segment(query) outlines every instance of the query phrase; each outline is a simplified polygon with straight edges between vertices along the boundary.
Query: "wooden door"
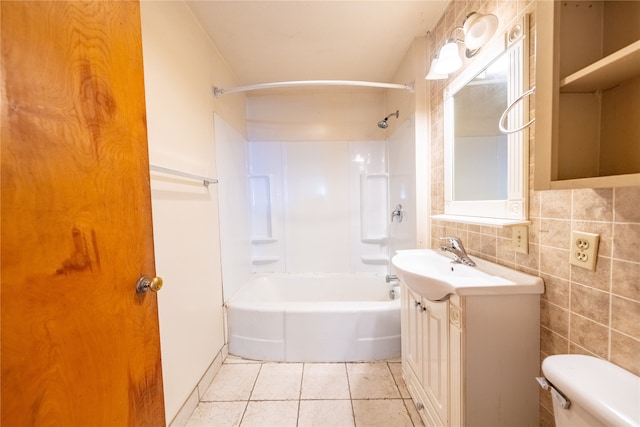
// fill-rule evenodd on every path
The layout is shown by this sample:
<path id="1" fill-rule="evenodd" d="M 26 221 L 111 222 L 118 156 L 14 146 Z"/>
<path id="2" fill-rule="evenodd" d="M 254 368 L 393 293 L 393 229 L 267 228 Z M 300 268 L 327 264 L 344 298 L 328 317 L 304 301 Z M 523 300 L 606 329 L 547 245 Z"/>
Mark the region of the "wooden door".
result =
<path id="1" fill-rule="evenodd" d="M 6 1 L 0 2 L 2 63 L 1 160 L 1 426 L 158 426 L 165 425 L 156 295 L 151 292 L 136 294 L 135 285 L 140 275 L 155 276 L 152 230 L 139 6 L 138 2 Z"/>

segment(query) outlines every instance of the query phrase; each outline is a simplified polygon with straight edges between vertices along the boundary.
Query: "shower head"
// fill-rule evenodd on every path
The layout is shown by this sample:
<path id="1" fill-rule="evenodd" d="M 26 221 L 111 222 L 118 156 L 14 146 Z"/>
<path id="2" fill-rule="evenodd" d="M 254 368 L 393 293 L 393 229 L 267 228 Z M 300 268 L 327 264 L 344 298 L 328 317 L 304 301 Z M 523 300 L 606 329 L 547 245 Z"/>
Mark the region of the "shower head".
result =
<path id="1" fill-rule="evenodd" d="M 394 113 L 392 113 L 388 115 L 382 120 L 378 122 L 378 127 L 382 129 L 384 129 L 388 127 L 388 122 L 387 122 L 390 117 L 395 116 L 397 119 L 399 116 L 399 110 L 398 110 Z"/>

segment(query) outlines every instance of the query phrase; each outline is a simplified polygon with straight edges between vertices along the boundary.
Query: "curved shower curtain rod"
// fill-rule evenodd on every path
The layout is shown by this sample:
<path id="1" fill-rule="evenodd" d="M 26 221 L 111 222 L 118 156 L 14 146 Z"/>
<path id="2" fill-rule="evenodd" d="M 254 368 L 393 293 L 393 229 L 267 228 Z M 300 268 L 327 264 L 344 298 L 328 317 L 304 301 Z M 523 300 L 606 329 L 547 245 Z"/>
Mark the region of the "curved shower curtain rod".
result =
<path id="1" fill-rule="evenodd" d="M 414 92 L 414 87 L 412 83 L 406 84 L 401 84 L 385 83 L 361 81 L 335 80 L 310 80 L 306 81 L 296 81 L 278 82 L 258 84 L 225 88 L 213 87 L 213 93 L 216 98 L 224 94 L 274 88 L 281 88 L 301 86 L 357 86 L 376 87 L 392 89 L 402 89 L 407 90 L 412 93 Z"/>

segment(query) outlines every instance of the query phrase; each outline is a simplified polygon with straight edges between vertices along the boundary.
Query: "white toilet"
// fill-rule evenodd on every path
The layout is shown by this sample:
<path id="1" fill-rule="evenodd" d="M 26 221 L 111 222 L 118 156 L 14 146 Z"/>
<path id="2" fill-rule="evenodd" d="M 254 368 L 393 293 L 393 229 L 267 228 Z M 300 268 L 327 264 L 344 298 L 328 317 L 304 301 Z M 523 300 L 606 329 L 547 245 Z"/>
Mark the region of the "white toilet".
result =
<path id="1" fill-rule="evenodd" d="M 545 358 L 542 365 L 543 377 L 537 378 L 542 387 L 550 390 L 552 394 L 556 427 L 594 427 L 598 426 L 617 427 L 629 426 L 640 427 L 640 377 L 633 374 L 609 362 L 591 356 L 573 355 L 555 355 Z"/>

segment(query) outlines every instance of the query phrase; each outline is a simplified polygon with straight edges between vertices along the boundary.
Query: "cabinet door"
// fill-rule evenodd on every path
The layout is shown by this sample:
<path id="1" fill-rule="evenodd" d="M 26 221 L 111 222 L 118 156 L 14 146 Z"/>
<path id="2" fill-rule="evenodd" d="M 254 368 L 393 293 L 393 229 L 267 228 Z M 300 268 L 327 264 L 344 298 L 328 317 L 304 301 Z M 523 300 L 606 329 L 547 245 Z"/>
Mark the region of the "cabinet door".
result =
<path id="1" fill-rule="evenodd" d="M 421 304 L 424 309 L 422 313 L 422 326 L 424 330 L 423 341 L 423 369 L 422 382 L 430 403 L 438 414 L 443 424 L 447 425 L 448 413 L 448 393 L 449 389 L 448 378 L 448 345 L 449 317 L 448 310 L 449 302 L 433 302 L 422 298 Z"/>
<path id="2" fill-rule="evenodd" d="M 422 378 L 422 355 L 423 341 L 422 308 L 420 301 L 421 298 L 405 286 L 402 292 L 406 302 L 407 319 L 406 326 L 405 360 L 413 371 L 417 378 Z"/>

